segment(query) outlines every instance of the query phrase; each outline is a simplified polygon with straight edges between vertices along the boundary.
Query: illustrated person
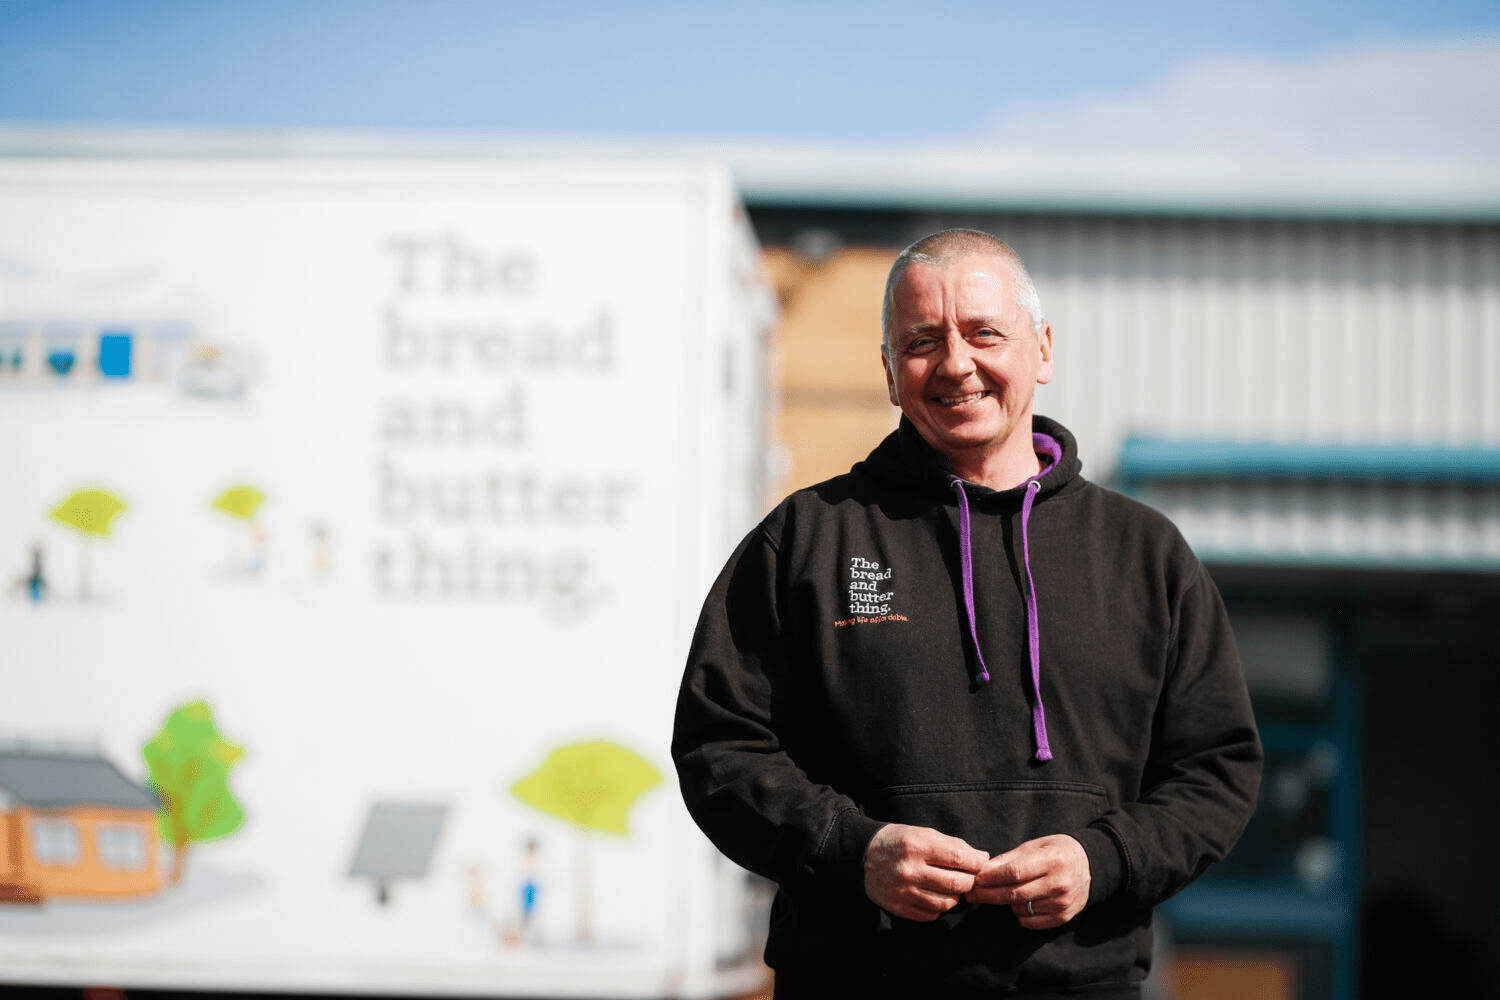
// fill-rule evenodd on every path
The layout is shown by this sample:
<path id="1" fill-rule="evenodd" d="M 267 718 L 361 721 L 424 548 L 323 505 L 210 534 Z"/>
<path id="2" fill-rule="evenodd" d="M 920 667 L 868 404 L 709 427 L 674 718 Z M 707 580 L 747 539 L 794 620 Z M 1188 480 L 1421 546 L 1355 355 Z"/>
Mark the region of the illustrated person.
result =
<path id="1" fill-rule="evenodd" d="M 537 838 L 531 837 L 526 840 L 524 848 L 524 869 L 520 892 L 521 934 L 523 939 L 530 940 L 536 935 L 533 926 L 540 887 L 540 844 Z"/>
<path id="2" fill-rule="evenodd" d="M 730 859 L 779 883 L 766 953 L 779 997 L 1053 995 L 1075 991 L 1092 998 L 1137 997 L 1151 962 L 1151 910 L 1228 853 L 1253 811 L 1263 757 L 1225 610 L 1216 587 L 1171 522 L 1151 508 L 1083 479 L 1072 434 L 1032 409 L 1034 387 L 1053 378 L 1053 334 L 1019 256 L 989 234 L 955 229 L 922 239 L 897 257 L 886 287 L 882 354 L 891 401 L 903 411 L 899 427 L 849 473 L 792 494 L 740 543 L 705 601 L 680 689 L 672 750 L 686 804 L 699 826 Z"/>
<path id="3" fill-rule="evenodd" d="M 465 868 L 466 900 L 467 910 L 472 922 L 478 925 L 483 925 L 487 918 L 486 911 L 485 874 L 482 864 L 472 863 Z"/>
<path id="4" fill-rule="evenodd" d="M 329 574 L 331 567 L 331 539 L 329 527 L 325 523 L 315 522 L 310 525 L 313 550 L 312 564 L 315 577 L 326 578 Z"/>
<path id="5" fill-rule="evenodd" d="M 524 945 L 536 945 L 541 943 L 540 925 L 537 920 L 537 907 L 541 886 L 541 863 L 540 840 L 535 837 L 528 837 L 522 842 L 523 866 L 517 892 L 519 920 L 506 919 L 499 927 L 501 943 L 508 948 L 518 948 Z"/>
<path id="6" fill-rule="evenodd" d="M 22 593 L 34 604 L 38 604 L 46 597 L 47 583 L 44 566 L 44 550 L 40 543 L 34 543 L 31 550 L 31 570 L 28 574 L 17 579 L 12 588 L 12 593 Z"/>

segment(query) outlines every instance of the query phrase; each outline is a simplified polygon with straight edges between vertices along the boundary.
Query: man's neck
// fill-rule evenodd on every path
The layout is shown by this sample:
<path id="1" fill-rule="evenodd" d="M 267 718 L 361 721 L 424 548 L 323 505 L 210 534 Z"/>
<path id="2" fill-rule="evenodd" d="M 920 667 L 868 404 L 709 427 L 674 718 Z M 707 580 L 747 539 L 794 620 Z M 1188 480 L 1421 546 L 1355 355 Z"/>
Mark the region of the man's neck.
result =
<path id="1" fill-rule="evenodd" d="M 1042 470 L 1041 462 L 1034 449 L 1031 420 L 1016 427 L 999 447 L 947 455 L 955 473 L 962 479 L 999 491 L 1013 488 L 1038 475 Z"/>

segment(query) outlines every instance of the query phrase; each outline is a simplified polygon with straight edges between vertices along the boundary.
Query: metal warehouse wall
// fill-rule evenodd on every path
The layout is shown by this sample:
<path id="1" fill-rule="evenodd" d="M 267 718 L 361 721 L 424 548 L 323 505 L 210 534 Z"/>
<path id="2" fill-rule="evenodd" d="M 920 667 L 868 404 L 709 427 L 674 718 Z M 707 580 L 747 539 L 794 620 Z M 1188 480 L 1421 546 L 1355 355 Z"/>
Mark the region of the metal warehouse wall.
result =
<path id="1" fill-rule="evenodd" d="M 1220 439 L 1471 445 L 1500 443 L 1500 227 L 1487 225 L 1398 224 L 1097 218 L 989 217 L 965 220 L 1009 240 L 1027 261 L 1054 329 L 1059 368 L 1055 383 L 1040 390 L 1037 407 L 1075 430 L 1092 477 L 1105 479 L 1127 433 Z"/>
<path id="2" fill-rule="evenodd" d="M 1247 440 L 1484 445 L 1500 444 L 1500 225 L 840 211 L 760 206 L 751 210 L 762 241 L 770 247 L 795 247 L 836 238 L 848 246 L 892 250 L 938 229 L 962 225 L 989 231 L 1012 243 L 1028 262 L 1055 334 L 1059 366 L 1054 383 L 1039 390 L 1038 410 L 1063 421 L 1077 434 L 1089 477 L 1108 479 L 1126 434 Z M 850 330 L 825 305 L 814 310 L 822 335 L 850 343 L 851 364 L 869 370 L 866 345 L 878 338 L 878 286 L 867 310 L 843 307 Z M 845 455 L 817 463 L 829 475 L 863 457 L 875 439 L 844 444 Z M 811 265 L 816 275 L 854 266 L 849 249 Z M 831 395 L 847 395 L 846 376 L 824 366 Z M 791 404 L 812 392 L 806 377 L 789 372 L 798 383 Z M 875 371 L 870 406 L 878 409 L 883 387 Z"/>
<path id="3" fill-rule="evenodd" d="M 1495 618 L 1500 582 L 1500 492 L 1492 482 L 1420 473 L 1337 477 L 1284 474 L 1222 480 L 1215 473 L 1131 487 L 1177 522 L 1219 581 L 1243 644 L 1254 627 L 1282 634 L 1311 628 L 1326 637 L 1323 694 L 1293 704 L 1247 670 L 1272 762 L 1238 870 L 1228 865 L 1176 899 L 1178 987 L 1216 961 L 1228 975 L 1282 968 L 1306 998 L 1404 995 L 1405 985 L 1439 980 L 1446 995 L 1493 996 L 1497 985 L 1495 820 L 1469 789 L 1494 785 L 1495 739 L 1479 718 L 1494 701 Z M 782 435 L 791 456 L 788 489 L 843 471 L 865 455 L 894 421 L 875 354 L 883 276 L 898 247 L 935 230 L 967 225 L 1004 237 L 1026 258 L 1056 335 L 1056 381 L 1039 391 L 1038 411 L 1059 418 L 1077 434 L 1089 478 L 1109 479 L 1127 434 L 1223 441 L 1487 447 L 1500 446 L 1500 225 L 922 213 L 761 207 L 751 211 L 782 297 Z M 1317 806 L 1285 805 L 1285 793 L 1329 745 L 1335 748 L 1340 782 Z M 1334 845 L 1323 883 L 1286 875 L 1309 842 Z M 1417 449 L 1355 449 L 1390 466 Z M 1471 466 L 1493 462 L 1493 452 L 1469 452 Z"/>

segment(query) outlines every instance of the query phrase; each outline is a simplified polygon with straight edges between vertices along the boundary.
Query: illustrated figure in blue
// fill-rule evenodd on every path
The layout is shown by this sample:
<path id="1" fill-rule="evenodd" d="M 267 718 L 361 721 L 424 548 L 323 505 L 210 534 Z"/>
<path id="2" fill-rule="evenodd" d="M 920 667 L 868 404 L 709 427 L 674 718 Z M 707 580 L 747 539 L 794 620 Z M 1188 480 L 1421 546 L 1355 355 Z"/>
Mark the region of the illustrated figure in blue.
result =
<path id="1" fill-rule="evenodd" d="M 529 940 L 532 934 L 531 927 L 539 893 L 540 855 L 539 842 L 537 838 L 528 838 L 525 845 L 525 860 L 520 891 L 521 915 L 521 934 L 523 939 Z"/>
<path id="2" fill-rule="evenodd" d="M 47 587 L 44 568 L 43 547 L 39 544 L 32 544 L 32 565 L 30 573 L 17 579 L 12 592 L 21 591 L 35 604 L 39 603 L 45 598 Z"/>
<path id="3" fill-rule="evenodd" d="M 39 603 L 45 595 L 46 585 L 43 561 L 43 549 L 41 544 L 33 545 L 32 556 L 32 571 L 26 581 L 30 598 L 35 603 Z"/>

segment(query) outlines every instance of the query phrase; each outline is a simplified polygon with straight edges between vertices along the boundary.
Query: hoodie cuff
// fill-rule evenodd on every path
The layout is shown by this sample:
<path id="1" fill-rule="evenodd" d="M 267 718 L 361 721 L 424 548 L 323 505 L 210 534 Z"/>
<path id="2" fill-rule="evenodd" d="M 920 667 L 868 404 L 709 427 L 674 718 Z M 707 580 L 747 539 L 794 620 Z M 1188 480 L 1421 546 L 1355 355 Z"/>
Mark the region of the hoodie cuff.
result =
<path id="1" fill-rule="evenodd" d="M 819 850 L 814 864 L 819 874 L 840 886 L 856 892 L 862 899 L 865 895 L 864 862 L 867 849 L 876 832 L 886 825 L 886 821 L 873 819 L 864 815 L 856 809 L 851 808 L 843 811 L 835 817 Z"/>
<path id="2" fill-rule="evenodd" d="M 1111 833 L 1098 827 L 1089 827 L 1081 830 L 1071 831 L 1067 834 L 1077 840 L 1084 849 L 1089 861 L 1091 880 L 1088 905 L 1092 906 L 1106 901 L 1124 888 L 1126 880 L 1126 865 L 1120 847 Z"/>

